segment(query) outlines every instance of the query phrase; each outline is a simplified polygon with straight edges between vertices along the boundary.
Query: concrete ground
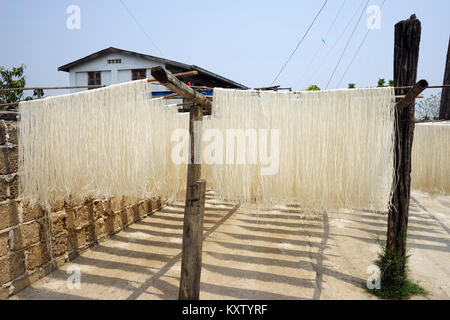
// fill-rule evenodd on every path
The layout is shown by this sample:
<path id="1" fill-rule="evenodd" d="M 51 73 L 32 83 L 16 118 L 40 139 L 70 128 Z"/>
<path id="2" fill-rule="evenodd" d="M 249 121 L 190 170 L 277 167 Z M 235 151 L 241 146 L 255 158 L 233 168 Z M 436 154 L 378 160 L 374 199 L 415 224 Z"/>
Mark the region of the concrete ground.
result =
<path id="1" fill-rule="evenodd" d="M 203 265 L 201 283 L 201 299 L 376 299 L 362 289 L 370 275 L 366 271 L 376 258 L 379 247 L 375 237 L 385 238 L 387 217 L 381 214 L 364 211 L 303 216 L 298 207 L 279 207 L 269 211 L 260 211 L 250 207 L 242 208 L 235 204 L 218 201 L 210 191 L 207 197 L 205 220 L 205 240 L 203 246 Z M 177 299 L 180 269 L 183 210 L 183 203 L 172 205 L 117 234 L 113 238 L 91 248 L 73 261 L 22 291 L 10 299 Z M 412 197 L 408 241 L 410 252 L 411 277 L 431 293 L 426 299 L 450 299 L 450 197 L 432 197 L 416 192 Z M 67 280 L 73 267 L 79 267 L 81 272 L 81 289 L 68 289 Z"/>

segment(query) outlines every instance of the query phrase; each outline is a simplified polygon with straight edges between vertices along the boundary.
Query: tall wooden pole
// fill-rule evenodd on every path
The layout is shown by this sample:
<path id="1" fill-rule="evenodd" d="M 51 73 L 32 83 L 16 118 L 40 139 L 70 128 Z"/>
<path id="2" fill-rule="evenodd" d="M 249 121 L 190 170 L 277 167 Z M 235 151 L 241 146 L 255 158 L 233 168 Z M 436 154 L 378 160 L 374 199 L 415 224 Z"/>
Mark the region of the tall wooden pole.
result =
<path id="1" fill-rule="evenodd" d="M 179 300 L 198 300 L 200 291 L 200 283 L 202 259 L 203 225 L 205 201 L 206 181 L 200 180 L 201 174 L 201 129 L 203 114 L 201 106 L 195 105 L 190 108 L 190 123 L 189 127 L 190 141 L 190 150 L 187 177 L 187 186 L 184 217 L 181 270 L 179 293 Z"/>
<path id="2" fill-rule="evenodd" d="M 448 87 L 444 87 L 442 91 L 440 108 L 440 112 L 439 116 L 441 120 L 450 120 L 450 88 Z M 446 85 L 450 85 L 450 37 L 449 39 L 449 45 L 447 55 L 446 65 L 443 84 Z"/>
<path id="3" fill-rule="evenodd" d="M 204 96 L 177 79 L 177 78 L 163 67 L 154 67 L 151 71 L 152 76 L 163 85 L 172 90 L 182 97 L 195 103 L 190 109 L 190 115 L 189 134 L 190 138 L 189 159 L 187 178 L 187 185 L 184 218 L 182 250 L 181 272 L 179 292 L 179 300 L 198 300 L 200 292 L 200 283 L 202 260 L 203 225 L 205 202 L 206 181 L 200 180 L 201 174 L 201 152 L 203 109 L 205 109 L 206 113 L 211 113 L 211 102 Z"/>
<path id="4" fill-rule="evenodd" d="M 396 112 L 396 127 L 394 153 L 394 167 L 396 171 L 390 205 L 388 219 L 387 242 L 386 246 L 389 251 L 396 254 L 400 259 L 396 268 L 401 274 L 405 274 L 406 268 L 406 242 L 407 234 L 410 197 L 411 173 L 411 155 L 414 132 L 414 100 L 408 107 Z M 394 83 L 396 87 L 403 86 L 414 86 L 416 82 L 421 34 L 421 23 L 413 14 L 410 19 L 399 22 L 395 26 L 394 72 Z M 406 95 L 406 90 L 396 90 L 396 95 Z"/>

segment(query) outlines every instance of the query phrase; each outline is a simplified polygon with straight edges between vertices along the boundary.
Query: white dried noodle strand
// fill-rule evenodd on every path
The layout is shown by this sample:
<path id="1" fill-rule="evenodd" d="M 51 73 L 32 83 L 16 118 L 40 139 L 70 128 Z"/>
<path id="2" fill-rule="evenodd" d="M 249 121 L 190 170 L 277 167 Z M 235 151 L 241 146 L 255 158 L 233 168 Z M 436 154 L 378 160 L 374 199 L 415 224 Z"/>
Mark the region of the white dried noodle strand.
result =
<path id="1" fill-rule="evenodd" d="M 20 103 L 19 108 L 21 119 L 19 135 L 19 155 L 20 193 L 25 202 L 33 204 L 40 203 L 45 205 L 58 200 L 83 199 L 90 197 L 117 197 L 124 196 L 138 198 L 158 196 L 173 197 L 179 190 L 179 179 L 183 179 L 180 171 L 175 171 L 179 175 L 174 178 L 170 161 L 170 136 L 174 126 L 181 125 L 183 121 L 172 122 L 176 112 L 165 107 L 161 99 L 149 100 L 149 91 L 146 79 L 89 91 Z"/>
<path id="2" fill-rule="evenodd" d="M 444 122 L 440 123 L 434 123 L 416 124 L 415 129 L 412 153 L 412 188 L 422 191 L 434 194 L 450 194 L 450 122 Z"/>
<path id="3" fill-rule="evenodd" d="M 388 207 L 393 177 L 394 101 L 394 90 L 390 88 L 372 88 L 368 89 L 337 90 L 314 92 L 305 92 L 301 94 L 214 89 L 213 112 L 211 127 L 219 129 L 226 138 L 226 129 L 269 129 L 277 129 L 281 130 L 280 145 L 280 164 L 278 174 L 271 176 L 261 176 L 261 164 L 253 165 L 248 164 L 215 165 L 211 167 L 211 183 L 222 198 L 250 202 L 254 201 L 267 206 L 278 204 L 298 203 L 303 209 L 312 211 L 354 208 L 386 211 Z"/>
<path id="4" fill-rule="evenodd" d="M 394 92 L 392 88 L 376 88 L 303 93 L 299 94 L 214 89 L 213 116 L 204 118 L 204 130 L 217 128 L 225 139 L 227 129 L 269 129 L 268 150 L 274 149 L 270 144 L 270 129 L 280 129 L 280 165 L 277 174 L 270 176 L 261 176 L 262 165 L 216 164 L 202 166 L 202 175 L 208 182 L 208 186 L 217 189 L 221 198 L 250 202 L 258 201 L 263 205 L 298 203 L 306 210 L 328 210 L 346 208 L 362 208 L 383 211 L 387 209 L 394 171 L 393 166 Z M 47 204 L 60 199 L 95 197 L 146 197 L 161 196 L 168 199 L 183 199 L 186 182 L 186 164 L 177 165 L 170 159 L 174 142 L 170 140 L 175 129 L 188 129 L 189 114 L 179 114 L 175 108 L 164 106 L 162 99 L 148 100 L 148 84 L 143 80 L 64 96 L 52 97 L 19 104 L 21 117 L 19 150 L 20 154 L 19 169 L 21 175 L 20 192 L 25 202 Z"/>

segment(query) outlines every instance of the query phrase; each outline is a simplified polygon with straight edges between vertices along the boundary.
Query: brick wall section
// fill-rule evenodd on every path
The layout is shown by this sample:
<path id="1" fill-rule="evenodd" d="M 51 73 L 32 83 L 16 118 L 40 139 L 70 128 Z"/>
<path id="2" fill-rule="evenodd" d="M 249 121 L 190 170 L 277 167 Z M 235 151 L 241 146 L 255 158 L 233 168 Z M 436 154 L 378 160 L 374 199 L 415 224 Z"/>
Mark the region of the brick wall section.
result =
<path id="1" fill-rule="evenodd" d="M 18 193 L 18 143 L 17 139 L 18 127 L 17 114 L 9 112 L 0 112 L 0 300 L 15 294 L 32 283 L 43 277 L 63 264 L 72 260 L 88 248 L 108 238 L 133 223 L 160 209 L 164 203 L 159 199 L 93 199 L 88 199 L 79 203 L 68 203 L 61 201 L 53 204 L 46 210 L 40 207 L 28 207 L 20 201 Z"/>

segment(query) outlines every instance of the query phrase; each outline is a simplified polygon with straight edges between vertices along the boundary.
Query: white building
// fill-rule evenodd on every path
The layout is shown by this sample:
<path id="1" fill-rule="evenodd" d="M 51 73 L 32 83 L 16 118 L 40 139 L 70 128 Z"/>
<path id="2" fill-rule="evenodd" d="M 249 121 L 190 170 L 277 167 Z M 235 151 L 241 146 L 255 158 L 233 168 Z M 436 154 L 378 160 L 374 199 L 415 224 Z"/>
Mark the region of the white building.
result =
<path id="1" fill-rule="evenodd" d="M 70 86 L 103 85 L 108 85 L 140 79 L 147 78 L 151 78 L 151 68 L 157 66 L 163 66 L 168 70 L 174 73 L 183 72 L 194 70 L 198 71 L 198 76 L 183 78 L 182 81 L 198 86 L 247 89 L 246 87 L 240 84 L 194 65 L 190 65 L 166 59 L 116 48 L 110 47 L 59 67 L 58 71 L 70 72 Z M 163 91 L 167 91 L 165 87 L 157 86 L 152 86 L 152 92 Z M 73 92 L 87 89 L 72 89 Z"/>

